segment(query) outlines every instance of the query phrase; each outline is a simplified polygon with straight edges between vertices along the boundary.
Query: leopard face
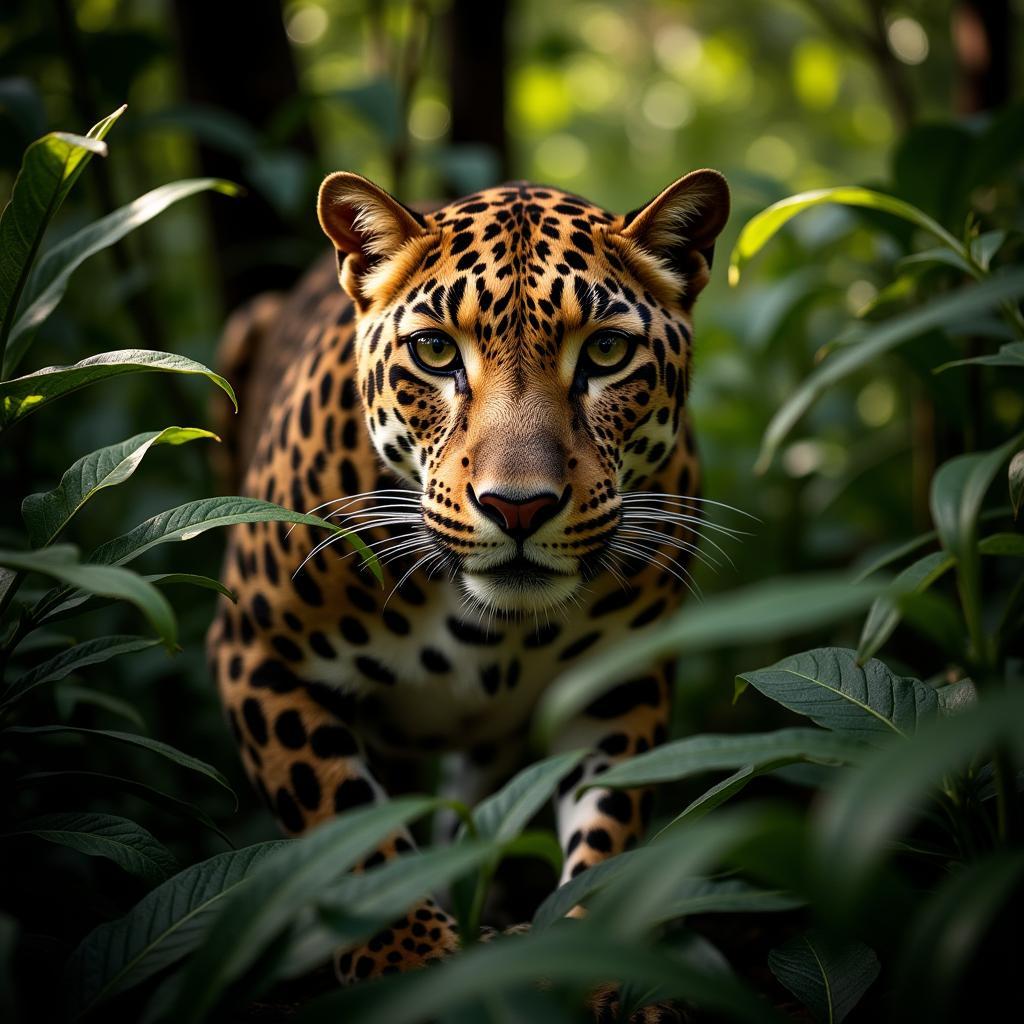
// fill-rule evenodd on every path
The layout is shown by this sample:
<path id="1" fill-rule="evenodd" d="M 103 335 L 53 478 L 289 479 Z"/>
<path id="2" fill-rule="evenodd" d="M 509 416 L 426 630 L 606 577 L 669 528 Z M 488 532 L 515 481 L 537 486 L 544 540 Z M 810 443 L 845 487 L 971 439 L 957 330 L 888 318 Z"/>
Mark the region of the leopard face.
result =
<path id="1" fill-rule="evenodd" d="M 470 602 L 503 613 L 533 613 L 563 604 L 598 573 L 609 569 L 608 548 L 622 518 L 622 492 L 639 490 L 666 463 L 681 435 L 691 371 L 691 307 L 707 280 L 714 240 L 728 216 L 728 189 L 718 172 L 701 170 L 683 177 L 638 211 L 619 217 L 559 190 L 520 183 L 506 184 L 462 199 L 428 215 L 414 213 L 367 180 L 344 172 L 327 177 L 320 191 L 318 216 L 338 251 L 340 280 L 355 304 L 357 379 L 368 429 L 380 457 L 416 494 L 417 532 L 409 546 L 423 568 L 435 568 L 457 578 Z"/>

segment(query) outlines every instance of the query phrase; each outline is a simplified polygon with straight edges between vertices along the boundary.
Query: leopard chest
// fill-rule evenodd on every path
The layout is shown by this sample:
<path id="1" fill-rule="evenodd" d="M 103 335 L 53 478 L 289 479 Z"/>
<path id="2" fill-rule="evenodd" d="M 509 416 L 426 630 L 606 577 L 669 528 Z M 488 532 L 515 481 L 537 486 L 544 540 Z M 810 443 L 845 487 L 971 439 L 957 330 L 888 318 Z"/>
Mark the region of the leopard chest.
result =
<path id="1" fill-rule="evenodd" d="M 308 651 L 304 672 L 353 697 L 353 716 L 362 733 L 377 747 L 401 753 L 463 749 L 516 734 L 527 727 L 530 715 L 543 691 L 574 662 L 618 643 L 645 609 L 662 610 L 657 595 L 633 592 L 627 606 L 605 612 L 598 599 L 568 611 L 524 620 L 491 619 L 475 610 L 467 611 L 458 585 L 442 582 L 424 586 L 422 603 L 413 611 L 391 607 L 358 616 L 342 614 L 333 632 L 326 633 L 332 657 Z M 635 629 L 655 618 L 650 615 Z"/>

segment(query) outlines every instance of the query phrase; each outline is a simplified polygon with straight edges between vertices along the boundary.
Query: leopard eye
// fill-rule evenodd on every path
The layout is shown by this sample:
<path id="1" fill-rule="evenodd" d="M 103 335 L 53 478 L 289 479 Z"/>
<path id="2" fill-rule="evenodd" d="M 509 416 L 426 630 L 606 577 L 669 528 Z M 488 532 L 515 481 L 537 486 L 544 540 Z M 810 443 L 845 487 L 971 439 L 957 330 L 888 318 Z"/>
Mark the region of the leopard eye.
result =
<path id="1" fill-rule="evenodd" d="M 589 376 L 607 375 L 616 372 L 626 366 L 632 357 L 636 343 L 627 335 L 617 331 L 605 330 L 596 333 L 586 340 L 581 353 L 580 368 Z"/>
<path id="2" fill-rule="evenodd" d="M 451 374 L 462 368 L 461 354 L 455 341 L 443 332 L 434 330 L 419 332 L 411 336 L 408 342 L 410 351 L 414 360 L 422 369 L 434 374 Z"/>

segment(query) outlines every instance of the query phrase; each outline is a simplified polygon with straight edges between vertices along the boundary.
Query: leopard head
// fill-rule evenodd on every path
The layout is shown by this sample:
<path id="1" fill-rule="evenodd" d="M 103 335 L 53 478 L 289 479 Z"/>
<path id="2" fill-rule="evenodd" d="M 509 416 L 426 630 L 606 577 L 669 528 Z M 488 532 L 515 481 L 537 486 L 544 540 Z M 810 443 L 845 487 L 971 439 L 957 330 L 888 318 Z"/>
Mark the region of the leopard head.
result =
<path id="1" fill-rule="evenodd" d="M 366 179 L 344 171 L 329 176 L 319 190 L 320 224 L 337 249 L 340 282 L 355 304 L 357 374 L 367 425 L 382 461 L 415 491 L 424 565 L 443 565 L 458 577 L 468 597 L 499 612 L 524 613 L 559 605 L 604 567 L 608 546 L 620 522 L 623 491 L 638 490 L 665 464 L 681 435 L 691 372 L 692 306 L 709 277 L 715 239 L 727 220 L 730 199 L 724 178 L 713 170 L 697 170 L 676 181 L 643 207 L 619 216 L 557 189 L 516 182 L 481 191 L 426 215 L 415 212 Z"/>

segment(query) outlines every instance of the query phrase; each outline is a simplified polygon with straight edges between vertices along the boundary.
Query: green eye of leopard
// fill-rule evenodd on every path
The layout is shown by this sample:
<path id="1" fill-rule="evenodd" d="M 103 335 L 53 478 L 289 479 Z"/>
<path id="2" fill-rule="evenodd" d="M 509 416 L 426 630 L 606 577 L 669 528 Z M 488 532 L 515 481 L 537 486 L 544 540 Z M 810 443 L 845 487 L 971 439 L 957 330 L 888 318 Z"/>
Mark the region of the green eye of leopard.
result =
<path id="1" fill-rule="evenodd" d="M 629 338 L 625 335 L 610 331 L 596 334 L 586 341 L 583 351 L 584 362 L 592 375 L 608 374 L 625 366 L 632 354 L 633 346 Z"/>
<path id="2" fill-rule="evenodd" d="M 424 332 L 410 338 L 410 350 L 414 359 L 421 367 L 429 372 L 440 373 L 452 372 L 461 367 L 461 356 L 457 345 L 451 338 L 441 332 Z"/>

